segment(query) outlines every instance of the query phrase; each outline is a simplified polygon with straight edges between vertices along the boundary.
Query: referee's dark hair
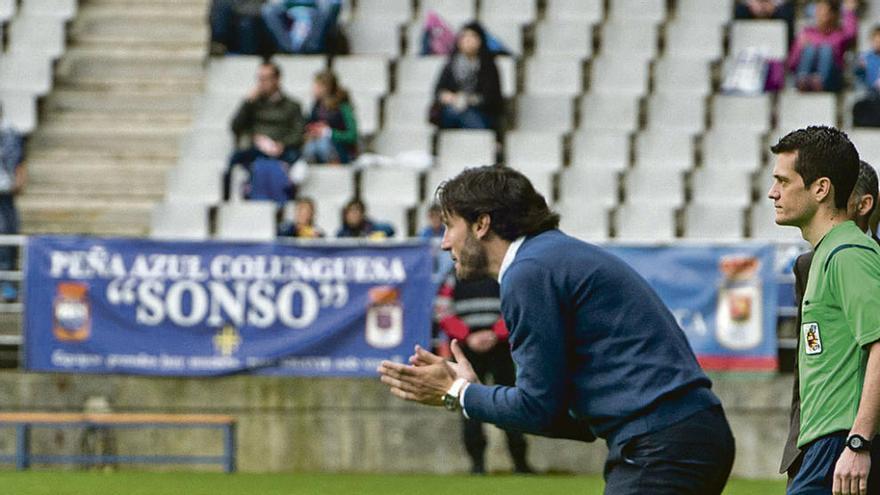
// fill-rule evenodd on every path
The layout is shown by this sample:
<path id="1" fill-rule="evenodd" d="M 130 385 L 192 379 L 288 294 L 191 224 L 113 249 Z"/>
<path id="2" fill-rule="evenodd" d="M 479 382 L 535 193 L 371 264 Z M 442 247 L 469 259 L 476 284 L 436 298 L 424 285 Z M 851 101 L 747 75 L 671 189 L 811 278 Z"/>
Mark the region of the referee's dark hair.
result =
<path id="1" fill-rule="evenodd" d="M 860 198 L 865 195 L 870 195 L 873 200 L 873 204 L 871 210 L 866 214 L 867 218 L 871 216 L 877 207 L 878 195 L 879 190 L 877 173 L 871 165 L 862 160 L 860 165 L 858 178 L 852 194 Z"/>
<path id="2" fill-rule="evenodd" d="M 483 214 L 488 214 L 491 220 L 489 229 L 503 239 L 511 242 L 522 236 L 533 235 L 559 227 L 559 215 L 550 210 L 544 197 L 536 191 L 528 178 L 518 171 L 504 166 L 494 165 L 467 169 L 439 186 L 435 195 L 445 215 L 455 214 L 461 217 L 469 223 L 473 223 Z"/>
<path id="3" fill-rule="evenodd" d="M 794 169 L 803 179 L 806 188 L 822 177 L 828 177 L 834 189 L 834 204 L 837 209 L 845 209 L 859 175 L 859 156 L 855 147 L 844 132 L 832 127 L 824 126 L 812 126 L 793 131 L 781 138 L 770 150 L 775 154 L 797 152 Z"/>

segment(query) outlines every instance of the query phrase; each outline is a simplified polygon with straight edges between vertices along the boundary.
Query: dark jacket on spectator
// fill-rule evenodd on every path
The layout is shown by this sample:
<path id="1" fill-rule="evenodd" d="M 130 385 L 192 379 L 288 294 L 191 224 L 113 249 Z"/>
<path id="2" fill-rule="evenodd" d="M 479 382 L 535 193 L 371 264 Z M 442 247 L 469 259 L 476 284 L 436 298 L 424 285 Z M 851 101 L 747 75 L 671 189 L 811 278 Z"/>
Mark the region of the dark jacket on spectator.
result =
<path id="1" fill-rule="evenodd" d="M 236 136 L 247 135 L 251 137 L 255 134 L 263 134 L 276 141 L 283 143 L 285 147 L 291 147 L 300 148 L 303 142 L 304 126 L 304 119 L 300 103 L 279 92 L 276 98 L 261 97 L 253 101 L 244 101 L 233 119 L 231 127 Z"/>

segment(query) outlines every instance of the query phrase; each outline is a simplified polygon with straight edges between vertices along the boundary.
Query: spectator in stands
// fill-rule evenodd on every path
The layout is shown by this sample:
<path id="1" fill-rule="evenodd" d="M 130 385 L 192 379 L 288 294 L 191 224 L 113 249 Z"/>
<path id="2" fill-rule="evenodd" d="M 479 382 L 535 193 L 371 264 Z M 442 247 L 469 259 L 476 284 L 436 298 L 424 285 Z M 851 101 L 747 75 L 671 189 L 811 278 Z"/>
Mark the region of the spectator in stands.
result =
<path id="1" fill-rule="evenodd" d="M 242 165 L 250 172 L 252 163 L 259 158 L 277 159 L 291 165 L 298 160 L 303 140 L 304 119 L 299 102 L 283 93 L 280 87 L 281 69 L 271 61 L 259 65 L 257 76 L 257 83 L 240 107 L 232 122 L 231 127 L 236 137 L 236 143 L 246 138 L 248 143 L 245 147 L 234 152 L 230 158 L 224 178 L 224 197 L 229 198 L 230 179 L 231 171 L 236 164 Z"/>
<path id="2" fill-rule="evenodd" d="M 279 236 L 287 237 L 308 238 L 321 238 L 325 237 L 324 231 L 315 224 L 315 204 L 313 199 L 306 197 L 302 197 L 297 200 L 294 213 L 294 218 L 293 222 L 286 221 L 280 223 L 279 232 Z"/>
<path id="3" fill-rule="evenodd" d="M 305 143 L 303 150 L 303 158 L 310 163 L 320 163 L 347 164 L 353 159 L 357 151 L 358 133 L 354 111 L 347 91 L 339 85 L 337 78 L 331 71 L 325 71 L 316 75 L 313 86 L 313 92 L 315 100 L 306 128 Z"/>
<path id="4" fill-rule="evenodd" d="M 448 337 L 458 341 L 480 380 L 485 383 L 487 375 L 491 375 L 496 385 L 513 386 L 516 379 L 515 370 L 508 341 L 508 331 L 501 315 L 500 287 L 497 280 L 488 276 L 474 279 L 458 280 L 453 270 L 439 290 L 435 305 L 435 318 L 439 326 Z M 471 473 L 476 474 L 485 474 L 485 452 L 487 443 L 481 422 L 463 417 L 463 437 L 466 450 L 471 459 Z M 509 452 L 514 464 L 514 471 L 518 473 L 533 473 L 526 459 L 527 446 L 523 433 L 505 430 Z"/>
<path id="5" fill-rule="evenodd" d="M 503 98 L 501 92 L 499 72 L 492 55 L 487 46 L 485 31 L 479 23 L 473 22 L 464 26 L 458 35 L 455 49 L 442 71 L 435 88 L 435 100 L 431 110 L 430 121 L 441 128 L 490 129 L 498 129 L 503 111 Z"/>
<path id="6" fill-rule="evenodd" d="M 18 132 L 9 127 L 3 127 L 0 131 L 0 234 L 7 235 L 19 234 L 19 220 L 13 197 L 22 191 L 26 181 L 26 172 L 24 156 L 23 138 Z M 15 265 L 16 248 L 9 246 L 1 246 L 0 251 L 0 270 L 13 270 Z M 0 285 L 0 297 L 7 302 L 15 301 L 18 296 L 18 291 L 11 281 L 2 281 Z M 0 107 L 0 117 L 2 117 L 2 107 Z"/>
<path id="7" fill-rule="evenodd" d="M 853 125 L 859 127 L 880 127 L 880 25 L 875 25 L 871 32 L 871 47 L 860 55 L 855 72 L 857 79 L 865 89 L 865 94 L 853 105 Z"/>
<path id="8" fill-rule="evenodd" d="M 394 229 L 390 224 L 374 221 L 367 216 L 365 204 L 359 200 L 355 199 L 348 202 L 344 207 L 342 211 L 342 225 L 337 233 L 337 237 L 344 238 L 365 238 L 380 239 L 393 237 L 395 233 Z"/>
<path id="9" fill-rule="evenodd" d="M 744 20 L 775 19 L 785 21 L 787 26 L 788 43 L 791 44 L 794 33 L 794 27 L 795 9 L 794 2 L 790 0 L 738 0 L 735 5 L 735 18 Z"/>
<path id="10" fill-rule="evenodd" d="M 789 69 L 796 74 L 796 86 L 803 91 L 840 91 L 843 82 L 844 52 L 851 47 L 856 38 L 858 30 L 858 22 L 855 12 L 857 5 L 856 0 L 846 0 L 843 9 L 840 0 L 818 0 L 815 11 L 816 25 L 803 28 L 791 49 L 787 64 Z M 843 10 L 843 18 L 841 23 L 841 10 Z"/>
<path id="11" fill-rule="evenodd" d="M 442 239 L 445 231 L 445 227 L 442 221 L 442 211 L 438 203 L 434 203 L 429 208 L 427 212 L 428 225 L 423 228 L 419 234 L 422 239 Z"/>
<path id="12" fill-rule="evenodd" d="M 305 54 L 326 53 L 329 35 L 335 30 L 336 23 L 341 7 L 342 0 L 271 0 L 263 6 L 262 12 L 263 21 L 274 39 L 277 50 L 285 53 L 298 54 Z"/>
<path id="13" fill-rule="evenodd" d="M 222 55 L 228 52 L 240 54 L 269 54 L 271 48 L 274 44 L 260 14 L 263 4 L 265 0 L 212 0 L 209 16 L 211 30 L 211 41 L 210 54 L 215 55 Z"/>

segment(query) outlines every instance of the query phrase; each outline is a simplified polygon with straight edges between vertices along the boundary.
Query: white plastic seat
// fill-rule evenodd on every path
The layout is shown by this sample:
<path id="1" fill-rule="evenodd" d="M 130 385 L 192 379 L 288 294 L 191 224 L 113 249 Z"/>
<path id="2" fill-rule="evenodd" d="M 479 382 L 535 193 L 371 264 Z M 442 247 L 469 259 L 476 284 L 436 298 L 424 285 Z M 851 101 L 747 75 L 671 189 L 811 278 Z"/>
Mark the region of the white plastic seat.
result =
<path id="1" fill-rule="evenodd" d="M 667 25 L 665 36 L 665 53 L 676 57 L 711 61 L 720 60 L 723 56 L 723 45 L 724 31 L 723 26 L 710 23 L 703 23 L 679 19 Z"/>
<path id="2" fill-rule="evenodd" d="M 513 131 L 506 134 L 505 143 L 506 161 L 507 165 L 522 171 L 537 172 L 558 172 L 563 166 L 563 143 L 559 134 L 551 132 L 529 131 Z"/>
<path id="3" fill-rule="evenodd" d="M 554 200 L 554 192 L 555 174 L 552 172 L 541 170 L 531 170 L 518 167 L 511 167 L 519 171 L 528 178 L 535 190 L 544 197 L 547 204 L 552 204 Z"/>
<path id="4" fill-rule="evenodd" d="M 377 167 L 364 170 L 361 176 L 361 197 L 369 204 L 390 203 L 412 207 L 416 206 L 420 200 L 421 180 L 420 173 L 415 169 L 400 167 Z"/>
<path id="5" fill-rule="evenodd" d="M 258 56 L 241 56 L 230 56 L 219 58 L 212 58 L 208 67 L 207 81 L 206 85 L 208 93 L 222 93 L 243 96 L 255 85 L 257 69 L 262 61 Z"/>
<path id="6" fill-rule="evenodd" d="M 236 113 L 241 103 L 239 95 L 235 95 L 222 93 L 218 94 L 206 93 L 199 98 L 195 111 L 195 117 L 193 123 L 193 128 L 198 129 L 212 129 L 218 132 L 229 132 L 230 124 Z"/>
<path id="7" fill-rule="evenodd" d="M 17 11 L 17 0 L 0 0 L 0 23 L 5 23 L 12 19 L 15 15 Z"/>
<path id="8" fill-rule="evenodd" d="M 639 102 L 637 97 L 625 94 L 602 94 L 588 93 L 580 99 L 580 120 L 579 129 L 612 130 L 626 132 L 633 132 L 639 127 Z"/>
<path id="9" fill-rule="evenodd" d="M 523 27 L 521 24 L 508 22 L 502 19 L 490 19 L 483 21 L 484 28 L 509 51 L 512 56 L 521 56 L 523 52 L 523 38 L 524 40 Z"/>
<path id="10" fill-rule="evenodd" d="M 657 24 L 649 22 L 637 22 L 630 19 L 606 22 L 602 28 L 602 43 L 601 54 L 615 59 L 618 63 L 623 64 L 648 61 L 656 57 L 658 51 L 657 30 Z"/>
<path id="11" fill-rule="evenodd" d="M 646 21 L 655 23 L 659 23 L 665 20 L 667 13 L 665 0 L 614 0 L 611 4 L 609 15 L 609 19 L 613 20 L 628 21 Z"/>
<path id="12" fill-rule="evenodd" d="M 474 0 L 423 0 L 419 2 L 420 7 L 417 16 L 417 22 L 422 22 L 426 17 L 428 12 L 433 11 L 447 22 L 456 30 L 464 23 L 476 18 L 476 6 Z"/>
<path id="13" fill-rule="evenodd" d="M 35 130 L 37 123 L 37 108 L 36 99 L 34 95 L 27 93 L 20 93 L 4 91 L 0 95 L 0 101 L 2 101 L 3 124 L 15 129 L 19 133 L 27 135 Z"/>
<path id="14" fill-rule="evenodd" d="M 578 22 L 566 21 L 545 21 L 537 24 L 535 35 L 536 54 L 540 57 L 566 56 L 583 60 L 592 56 L 592 26 Z"/>
<path id="15" fill-rule="evenodd" d="M 486 130 L 444 130 L 439 133 L 437 148 L 438 163 L 442 167 L 452 169 L 493 164 L 496 160 L 496 145 L 494 132 Z"/>
<path id="16" fill-rule="evenodd" d="M 758 203 L 753 205 L 749 213 L 750 227 L 750 237 L 757 239 L 766 241 L 785 242 L 804 242 L 799 228 L 792 226 L 780 226 L 775 223 L 775 209 L 771 200 L 767 199 L 763 199 Z"/>
<path id="17" fill-rule="evenodd" d="M 772 59 L 786 59 L 788 49 L 787 42 L 787 33 L 785 21 L 779 20 L 738 20 L 733 22 L 730 31 L 730 56 L 734 57 L 747 48 L 757 48 L 764 52 L 766 56 Z"/>
<path id="18" fill-rule="evenodd" d="M 587 25 L 591 25 L 600 23 L 604 17 L 604 0 L 547 0 L 547 4 L 545 14 L 546 19 L 557 21 L 568 21 L 581 23 Z"/>
<path id="19" fill-rule="evenodd" d="M 25 93 L 38 96 L 45 96 L 51 91 L 53 79 L 50 59 L 43 57 L 19 53 L 17 54 L 6 54 L 0 58 L 0 91 Z"/>
<path id="20" fill-rule="evenodd" d="M 811 125 L 824 125 L 837 126 L 836 95 L 829 93 L 815 93 L 805 94 L 793 92 L 785 92 L 779 97 L 778 108 L 778 122 L 777 129 L 783 133 Z"/>
<path id="21" fill-rule="evenodd" d="M 284 90 L 296 95 L 304 93 L 311 93 L 315 76 L 319 73 L 327 69 L 326 61 L 323 56 L 301 55 L 292 56 L 290 55 L 280 55 L 273 58 L 273 61 L 278 64 L 281 71 L 281 85 Z"/>
<path id="22" fill-rule="evenodd" d="M 696 23 L 722 25 L 730 21 L 732 17 L 734 0 L 678 0 L 676 11 L 676 19 L 681 19 Z"/>
<path id="23" fill-rule="evenodd" d="M 579 201 L 569 201 L 564 198 L 554 205 L 553 210 L 560 214 L 560 229 L 567 234 L 578 239 L 589 242 L 605 242 L 609 237 L 609 215 L 606 206 L 601 204 Z"/>
<path id="24" fill-rule="evenodd" d="M 150 237 L 157 239 L 190 240 L 205 240 L 209 238 L 208 205 L 188 202 L 177 202 L 175 203 L 159 203 L 152 209 L 151 218 Z"/>
<path id="25" fill-rule="evenodd" d="M 623 179 L 623 185 L 627 203 L 633 202 L 652 203 L 658 206 L 678 207 L 684 203 L 684 181 L 681 173 L 659 171 L 655 169 L 641 169 L 637 167 L 627 171 Z"/>
<path id="26" fill-rule="evenodd" d="M 412 0 L 358 0 L 354 20 L 358 21 L 366 19 L 372 19 L 379 20 L 389 25 L 397 26 L 408 23 L 413 17 Z"/>
<path id="27" fill-rule="evenodd" d="M 500 56 L 495 58 L 495 62 L 499 73 L 501 89 L 502 95 L 506 98 L 511 98 L 516 95 L 517 91 L 516 82 L 516 58 L 505 56 Z"/>
<path id="28" fill-rule="evenodd" d="M 629 167 L 631 153 L 630 138 L 629 133 L 614 131 L 588 131 L 575 134 L 572 138 L 572 153 L 571 168 L 576 169 L 620 172 Z"/>
<path id="29" fill-rule="evenodd" d="M 692 193 L 693 201 L 708 204 L 715 202 L 722 204 L 738 206 L 742 208 L 747 206 L 751 203 L 752 195 L 752 185 L 751 174 L 747 171 L 739 169 L 711 168 L 703 168 L 694 171 L 691 177 Z"/>
<path id="30" fill-rule="evenodd" d="M 308 196 L 319 202 L 327 202 L 338 206 L 356 196 L 354 169 L 349 167 L 331 166 L 310 166 L 306 180 L 299 187 L 298 195 L 303 196 Z"/>
<path id="31" fill-rule="evenodd" d="M 481 0 L 480 4 L 479 15 L 480 21 L 488 24 L 501 23 L 514 25 L 521 25 L 533 23 L 537 17 L 537 4 L 536 0 Z"/>
<path id="32" fill-rule="evenodd" d="M 373 151 L 381 155 L 392 156 L 414 152 L 418 152 L 427 155 L 431 155 L 431 148 L 433 133 L 432 129 L 424 128 L 387 128 L 387 126 L 382 131 L 378 133 L 373 142 Z"/>
<path id="33" fill-rule="evenodd" d="M 335 237 L 342 224 L 342 211 L 345 204 L 352 198 L 347 198 L 343 200 L 336 198 L 330 198 L 311 196 L 316 201 L 315 214 L 315 222 L 319 227 L 323 229 L 327 237 Z"/>
<path id="34" fill-rule="evenodd" d="M 353 91 L 363 94 L 369 93 L 380 96 L 388 92 L 389 88 L 389 81 L 388 60 L 382 56 L 364 55 L 339 56 L 333 59 L 332 68 L 336 74 L 341 84 Z"/>
<path id="35" fill-rule="evenodd" d="M 371 93 L 365 93 L 351 92 L 350 99 L 354 109 L 358 131 L 359 135 L 368 136 L 377 132 L 380 126 L 379 119 L 379 97 Z"/>
<path id="36" fill-rule="evenodd" d="M 680 132 L 666 132 L 658 130 L 651 132 L 644 132 L 636 137 L 636 167 L 646 169 L 669 172 L 669 173 L 686 171 L 693 167 L 694 161 L 693 140 L 691 136 Z"/>
<path id="37" fill-rule="evenodd" d="M 677 58 L 667 56 L 655 63 L 654 70 L 654 90 L 658 93 L 673 93 L 683 100 L 697 96 L 707 96 L 712 92 L 711 67 L 706 61 L 699 59 Z"/>
<path id="38" fill-rule="evenodd" d="M 693 135 L 702 132 L 705 127 L 705 100 L 702 96 L 684 98 L 680 95 L 659 93 L 651 96 L 648 100 L 648 131 L 677 131 Z"/>
<path id="39" fill-rule="evenodd" d="M 609 209 L 617 205 L 619 192 L 619 173 L 612 169 L 590 169 L 569 167 L 560 174 L 559 185 L 560 201 L 573 205 L 581 203 L 588 204 L 597 204 Z"/>
<path id="40" fill-rule="evenodd" d="M 385 99 L 384 105 L 385 111 L 384 128 L 402 130 L 410 129 L 421 130 L 431 129 L 431 124 L 429 122 L 429 113 L 433 98 L 433 94 L 429 93 L 421 94 L 393 94 Z"/>
<path id="41" fill-rule="evenodd" d="M 77 13 L 77 0 L 22 0 L 22 14 L 27 15 L 54 16 L 65 21 L 73 20 Z"/>
<path id="42" fill-rule="evenodd" d="M 574 126 L 574 111 L 572 98 L 566 96 L 522 96 L 517 99 L 517 128 L 521 130 L 530 130 L 563 133 L 569 132 Z"/>
<path id="43" fill-rule="evenodd" d="M 447 58 L 443 56 L 425 56 L 421 57 L 408 56 L 398 59 L 396 66 L 396 89 L 395 94 L 405 94 L 432 95 L 435 83 L 444 67 Z"/>
<path id="44" fill-rule="evenodd" d="M 222 131 L 210 129 L 193 129 L 181 139 L 179 149 L 179 156 L 182 161 L 189 160 L 209 160 L 218 161 L 222 163 L 228 159 L 234 148 L 234 138 L 230 131 Z"/>
<path id="45" fill-rule="evenodd" d="M 628 202 L 617 209 L 615 217 L 616 233 L 616 239 L 623 241 L 650 242 L 671 242 L 675 237 L 675 215 L 674 208 L 661 206 L 649 201 L 640 203 Z"/>
<path id="46" fill-rule="evenodd" d="M 688 206 L 684 216 L 684 238 L 709 241 L 739 241 L 743 239 L 745 230 L 744 209 L 737 205 L 722 204 L 717 202 L 709 203 L 693 203 Z"/>
<path id="47" fill-rule="evenodd" d="M 401 45 L 399 27 L 390 24 L 383 18 L 369 18 L 367 19 L 356 19 L 344 27 L 353 54 L 383 55 L 393 58 L 399 54 Z"/>
<path id="48" fill-rule="evenodd" d="M 221 169 L 202 162 L 190 162 L 173 167 L 166 172 L 166 183 L 165 194 L 166 202 L 173 203 L 183 202 L 187 203 L 216 204 L 222 202 L 222 173 Z"/>
<path id="49" fill-rule="evenodd" d="M 712 128 L 735 132 L 749 131 L 756 134 L 762 134 L 768 131 L 770 127 L 771 103 L 769 95 L 749 96 L 725 95 L 715 95 L 712 100 Z"/>
<path id="50" fill-rule="evenodd" d="M 526 62 L 525 70 L 525 93 L 533 95 L 560 95 L 572 97 L 580 94 L 583 90 L 583 75 L 580 61 L 566 56 L 548 57 L 533 57 Z"/>
<path id="51" fill-rule="evenodd" d="M 217 212 L 217 228 L 216 235 L 217 239 L 240 241 L 269 241 L 274 240 L 277 234 L 276 216 L 277 208 L 274 202 L 251 201 L 239 203 L 227 203 L 219 206 Z"/>
<path id="52" fill-rule="evenodd" d="M 635 60 L 631 60 L 623 62 L 603 54 L 593 60 L 590 77 L 590 92 L 602 94 L 611 93 L 620 93 L 638 96 L 646 94 L 648 89 L 648 83 L 649 65 Z"/>
<path id="53" fill-rule="evenodd" d="M 722 129 L 714 129 L 704 134 L 702 139 L 703 161 L 703 169 L 721 169 L 753 172 L 761 166 L 761 158 L 763 146 L 763 141 L 760 135 L 746 132 L 732 132 Z"/>
<path id="54" fill-rule="evenodd" d="M 848 136 L 856 147 L 862 160 L 866 161 L 875 167 L 880 166 L 880 130 L 864 128 L 860 128 L 847 131 Z"/>
<path id="55" fill-rule="evenodd" d="M 14 53 L 37 55 L 48 57 L 54 60 L 58 58 L 64 53 L 66 41 L 66 34 L 63 20 L 53 16 L 41 15 L 23 15 L 15 18 L 9 26 L 9 50 Z"/>

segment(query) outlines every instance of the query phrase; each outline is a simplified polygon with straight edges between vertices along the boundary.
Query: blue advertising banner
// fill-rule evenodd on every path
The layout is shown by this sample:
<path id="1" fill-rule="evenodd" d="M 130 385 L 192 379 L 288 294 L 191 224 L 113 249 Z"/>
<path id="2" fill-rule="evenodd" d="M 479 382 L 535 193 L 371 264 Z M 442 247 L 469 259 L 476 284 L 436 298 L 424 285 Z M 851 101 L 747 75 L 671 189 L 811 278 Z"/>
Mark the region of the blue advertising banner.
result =
<path id="1" fill-rule="evenodd" d="M 403 244 L 261 244 L 206 242 L 164 242 L 145 240 L 66 237 L 33 237 L 27 242 L 24 339 L 26 369 L 36 371 L 114 373 L 183 376 L 209 376 L 242 372 L 310 376 L 373 376 L 380 360 L 404 361 L 415 345 L 429 343 L 433 292 L 431 247 L 422 241 Z"/>
<path id="2" fill-rule="evenodd" d="M 608 246 L 610 250 L 636 269 L 652 286 L 677 318 L 704 369 L 711 370 L 772 371 L 777 368 L 777 270 L 775 264 L 776 248 L 772 245 L 701 246 L 684 244 L 671 247 L 646 247 Z"/>

